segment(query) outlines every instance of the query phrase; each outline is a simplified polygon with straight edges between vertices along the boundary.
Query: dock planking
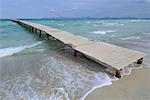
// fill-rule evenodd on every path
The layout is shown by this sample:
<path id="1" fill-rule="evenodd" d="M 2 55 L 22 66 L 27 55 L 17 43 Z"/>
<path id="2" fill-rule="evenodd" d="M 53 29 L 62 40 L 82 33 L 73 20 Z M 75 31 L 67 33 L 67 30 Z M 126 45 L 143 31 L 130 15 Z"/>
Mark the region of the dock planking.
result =
<path id="1" fill-rule="evenodd" d="M 142 64 L 143 60 L 143 58 L 145 55 L 144 53 L 137 51 L 125 48 L 111 44 L 103 42 L 95 42 L 88 39 L 84 37 L 78 36 L 68 32 L 61 30 L 49 27 L 41 24 L 33 23 L 21 20 L 11 20 L 23 26 L 32 30 L 32 32 L 35 32 L 40 31 L 40 35 L 41 37 L 41 32 L 45 32 L 47 35 L 52 37 L 66 45 L 72 48 L 75 52 L 74 56 L 78 52 L 84 54 L 85 56 L 98 63 L 105 66 L 106 67 L 112 71 L 110 72 L 116 76 L 116 77 L 121 78 L 122 74 L 123 76 L 123 71 L 124 67 L 128 66 L 133 63 L 135 62 L 138 64 Z"/>

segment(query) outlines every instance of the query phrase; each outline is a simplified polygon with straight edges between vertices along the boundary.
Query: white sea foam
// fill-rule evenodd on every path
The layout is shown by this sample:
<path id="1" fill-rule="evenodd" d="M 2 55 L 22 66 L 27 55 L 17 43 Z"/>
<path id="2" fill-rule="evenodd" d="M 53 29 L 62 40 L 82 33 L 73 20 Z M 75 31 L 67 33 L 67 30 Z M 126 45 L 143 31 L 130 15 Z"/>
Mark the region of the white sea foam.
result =
<path id="1" fill-rule="evenodd" d="M 12 47 L 0 49 L 0 58 L 7 56 L 9 56 L 24 50 L 25 49 L 33 47 L 38 45 L 42 43 L 42 41 L 41 41 L 34 43 L 34 44 L 22 46 L 16 47 Z"/>
<path id="2" fill-rule="evenodd" d="M 140 37 L 134 36 L 130 36 L 130 37 L 121 38 L 119 39 L 124 40 L 135 39 L 140 39 Z"/>
<path id="3" fill-rule="evenodd" d="M 87 22 L 88 24 L 93 22 L 90 21 Z"/>
<path id="4" fill-rule="evenodd" d="M 108 30 L 104 31 L 94 31 L 89 33 L 91 33 L 104 35 L 104 34 L 116 32 L 116 30 Z"/>
<path id="5" fill-rule="evenodd" d="M 101 87 L 107 85 L 112 85 L 111 80 L 107 74 L 103 72 L 100 71 L 98 72 L 91 69 L 88 69 L 82 65 L 74 63 L 68 65 L 68 64 L 61 60 L 53 57 L 49 57 L 41 60 L 43 62 L 42 67 L 38 70 L 39 74 L 39 78 L 29 73 L 21 74 L 17 76 L 0 84 L 0 93 L 4 99 L 11 100 L 21 99 L 40 100 L 72 100 L 77 99 L 82 100 L 92 91 L 96 88 Z"/>
<path id="6" fill-rule="evenodd" d="M 143 20 L 129 20 L 129 22 L 141 22 L 145 20 Z"/>
<path id="7" fill-rule="evenodd" d="M 97 79 L 97 83 L 96 81 L 97 85 L 96 85 L 88 92 L 81 98 L 80 99 L 80 100 L 84 100 L 86 96 L 96 89 L 107 85 L 111 85 L 112 83 L 110 78 L 107 74 L 103 74 L 104 77 L 103 80 L 99 80 L 100 77 L 99 76 L 98 78 L 96 74 Z M 99 85 L 98 86 L 98 84 L 99 84 Z"/>
<path id="8" fill-rule="evenodd" d="M 28 74 L 23 74 L 11 79 L 7 81 L 2 84 L 0 84 L 0 91 L 2 98 L 0 97 L 3 100 L 3 99 L 6 100 L 22 100 L 20 99 L 27 100 L 62 100 L 66 99 L 64 100 L 69 100 L 69 98 L 67 94 L 64 89 L 64 88 L 59 87 L 57 88 L 58 87 L 51 88 L 47 87 L 46 90 L 44 87 L 47 85 L 41 82 L 35 81 L 34 77 L 31 74 L 27 73 Z"/>
<path id="9" fill-rule="evenodd" d="M 67 93 L 70 100 L 77 98 L 80 100 L 82 100 L 91 92 L 95 89 L 99 87 L 101 87 L 107 85 L 111 85 L 112 83 L 110 78 L 106 73 L 102 72 L 97 72 L 90 70 L 86 69 L 84 66 L 80 65 L 76 65 L 72 66 L 70 65 L 66 65 L 63 61 L 59 61 L 59 60 L 52 57 L 49 57 L 45 64 L 44 64 L 40 70 L 40 77 L 48 82 L 47 84 L 48 84 L 53 87 L 53 85 L 58 86 L 60 86 L 60 83 L 64 88 L 65 92 Z"/>
<path id="10" fill-rule="evenodd" d="M 59 26 L 64 26 L 66 24 L 56 24 Z"/>
<path id="11" fill-rule="evenodd" d="M 117 23 L 102 23 L 102 25 L 107 26 L 123 26 L 125 24 Z"/>

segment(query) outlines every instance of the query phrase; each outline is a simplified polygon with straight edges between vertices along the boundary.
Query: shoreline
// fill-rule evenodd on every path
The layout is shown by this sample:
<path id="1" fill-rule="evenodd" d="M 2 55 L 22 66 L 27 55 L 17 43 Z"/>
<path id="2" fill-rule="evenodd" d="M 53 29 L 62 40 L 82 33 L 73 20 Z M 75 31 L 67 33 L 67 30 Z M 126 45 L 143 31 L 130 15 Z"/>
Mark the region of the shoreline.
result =
<path id="1" fill-rule="evenodd" d="M 21 87 L 22 85 L 25 86 L 27 85 L 27 88 L 32 88 L 37 95 L 42 94 L 38 92 L 46 93 L 48 91 L 50 92 L 50 90 L 46 90 L 48 89 L 42 91 L 37 88 L 40 88 L 45 84 L 44 87 L 46 87 L 53 90 L 53 87 L 58 88 L 59 84 L 54 83 L 56 82 L 60 82 L 60 83 L 65 85 L 64 81 L 65 82 L 67 81 L 67 84 L 70 84 L 70 80 L 72 81 L 72 85 L 66 87 L 67 91 L 72 91 L 69 89 L 74 88 L 74 89 L 70 95 L 74 97 L 70 100 L 78 99 L 76 98 L 83 100 L 81 99 L 87 96 L 89 90 L 93 91 L 93 89 L 92 88 L 96 86 L 100 87 L 111 83 L 111 81 L 109 81 L 109 77 L 99 70 L 100 69 L 94 68 L 92 70 L 92 66 L 96 64 L 88 65 L 85 63 L 89 63 L 91 62 L 86 62 L 86 59 L 81 58 L 78 56 L 79 59 L 74 58 L 74 56 L 70 56 L 70 54 L 66 53 L 61 54 L 62 53 L 60 52 L 49 51 L 45 51 L 43 52 L 39 52 L 31 54 L 22 54 L 9 56 L 1 58 L 0 58 L 2 65 L 1 67 L 0 65 L 0 72 L 2 75 L 0 78 L 1 79 L 0 86 L 4 83 L 4 84 L 0 89 L 0 98 L 5 98 L 4 93 L 6 95 L 14 92 L 11 91 L 19 92 L 20 91 L 24 91 L 24 88 Z M 62 77 L 61 79 L 65 79 L 67 77 L 73 77 L 65 81 L 65 80 L 59 81 L 59 76 L 54 76 L 57 75 L 57 74 L 48 74 L 53 70 L 59 72 L 59 70 L 57 67 L 59 67 L 66 73 L 64 76 L 64 73 L 59 73 Z M 56 79 L 55 81 L 50 81 L 50 75 L 52 79 L 51 75 L 53 75 L 53 78 L 57 78 Z M 9 85 L 11 85 L 11 89 L 13 89 L 9 92 L 7 92 Z M 78 74 L 80 71 L 78 71 L 78 67 L 81 68 L 81 73 L 82 74 Z M 97 83 L 99 84 L 95 84 L 96 80 L 102 80 Z M 26 84 L 22 83 L 27 81 L 29 81 L 29 84 Z M 38 83 L 38 87 L 33 87 L 31 86 L 37 85 Z M 84 79 L 80 79 L 79 77 L 85 77 Z M 42 79 L 45 83 L 40 83 Z M 5 83 L 8 79 L 9 82 L 5 84 Z M 17 84 L 17 82 L 22 82 L 20 83 L 22 84 Z M 47 85 L 48 84 L 53 84 L 52 88 L 51 85 Z M 102 77 L 97 78 L 97 77 L 102 75 Z M 16 91 L 15 90 L 16 88 L 20 90 Z M 63 63 L 62 68 L 60 66 L 61 63 L 62 65 Z M 53 67 L 49 66 L 52 64 Z M 82 88 L 81 85 L 79 84 L 83 84 Z M 57 66 L 55 69 L 55 65 Z M 79 94 L 77 93 L 81 93 L 81 95 Z M 68 72 L 66 71 L 71 70 Z M 6 91 L 5 90 L 4 88 L 6 88 Z M 60 54 L 56 54 L 59 53 L 61 53 Z M 82 60 L 82 61 L 79 60 L 83 59 Z M 83 63 L 80 62 L 84 61 L 83 62 Z M 82 64 L 81 65 L 81 66 L 78 65 Z M 37 96 L 36 95 L 32 95 L 35 96 Z M 58 60 L 60 61 L 55 61 Z M 39 80 L 40 80 L 40 81 L 36 81 Z M 78 85 L 73 85 L 76 84 Z M 47 97 L 46 95 L 45 98 Z"/>
<path id="2" fill-rule="evenodd" d="M 132 69 L 132 71 L 130 75 L 125 75 L 120 79 L 113 79 L 109 78 L 111 79 L 111 83 L 106 83 L 92 87 L 83 97 L 79 98 L 79 100 L 98 100 L 100 99 L 96 99 L 101 97 L 106 98 L 98 94 L 102 91 L 106 91 L 103 93 L 105 94 L 109 93 L 109 87 L 110 89 L 110 90 L 114 90 L 116 88 L 124 88 L 124 87 L 120 87 L 120 85 L 124 83 L 124 82 L 126 83 L 131 81 L 132 82 L 134 83 L 131 83 L 137 85 L 135 83 L 137 82 L 135 81 L 136 82 L 133 81 L 134 77 L 136 77 L 138 73 L 140 75 L 138 76 L 143 76 L 149 74 L 150 76 L 149 71 L 150 73 L 150 68 L 146 67 L 144 67 L 140 68 Z M 40 59 L 42 58 L 46 56 L 47 56 L 47 57 L 51 55 L 49 54 L 55 55 L 55 53 L 53 52 L 50 53 L 50 51 L 46 52 L 40 53 L 31 54 L 16 55 L 13 56 L 13 54 L 11 58 L 11 55 L 9 58 L 9 56 L 5 58 L 0 58 L 3 59 L 7 59 L 12 60 L 10 59 L 15 58 L 19 59 L 23 57 L 28 57 L 28 56 L 32 58 L 35 57 L 32 55 L 36 55 L 37 56 L 36 58 Z M 106 100 L 116 100 L 116 98 L 114 99 L 103 99 Z M 35 67 L 39 69 L 40 66 L 37 66 Z M 128 87 L 127 85 L 126 89 L 130 88 L 130 86 Z M 122 99 L 125 100 L 129 98 L 124 98 L 126 99 Z M 138 100 L 142 100 L 142 99 L 135 99 Z M 119 86 L 116 86 L 116 84 L 119 85 Z M 148 99 L 144 99 L 143 100 L 147 100 Z M 139 80 L 137 81 L 138 83 L 139 81 Z M 39 56 L 43 56 L 43 57 L 42 57 Z M 40 58 L 39 58 L 37 57 L 41 57 Z M 26 68 L 29 69 L 31 68 Z M 133 88 L 136 89 L 138 88 Z M 146 86 L 148 86 L 147 84 Z M 119 98 L 118 100 L 120 100 Z M 28 60 L 27 61 L 28 63 Z M 21 70 L 20 71 L 21 73 Z M 146 74 L 143 74 L 144 73 Z M 150 80 L 149 81 L 150 83 Z"/>
<path id="3" fill-rule="evenodd" d="M 123 76 L 123 78 L 122 78 L 117 81 L 112 81 L 112 85 L 106 86 L 102 86 L 104 87 L 94 89 L 94 90 L 85 97 L 85 100 L 101 100 L 98 98 L 103 98 L 103 100 L 149 100 L 150 96 L 149 92 L 150 90 L 150 85 L 149 87 L 150 81 L 150 68 L 146 67 L 144 67 L 142 68 L 137 70 L 137 69 L 132 70 L 131 74 L 129 75 Z M 146 78 L 144 77 L 148 77 L 148 79 Z"/>
<path id="4" fill-rule="evenodd" d="M 81 98 L 81 100 L 85 100 L 88 95 L 94 91 L 99 88 L 103 88 L 101 87 L 112 85 L 112 83 L 108 84 L 105 84 L 97 86 L 94 87 Z"/>

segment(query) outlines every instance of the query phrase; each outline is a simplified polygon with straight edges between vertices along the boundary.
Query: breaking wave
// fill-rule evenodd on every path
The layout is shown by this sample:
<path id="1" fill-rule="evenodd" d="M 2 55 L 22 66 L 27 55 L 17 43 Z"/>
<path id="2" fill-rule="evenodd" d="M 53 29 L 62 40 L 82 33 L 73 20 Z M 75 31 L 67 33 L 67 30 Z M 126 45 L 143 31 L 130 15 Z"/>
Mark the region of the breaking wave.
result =
<path id="1" fill-rule="evenodd" d="M 125 24 L 117 23 L 104 23 L 101 25 L 108 26 L 123 26 Z"/>
<path id="2" fill-rule="evenodd" d="M 22 46 L 16 47 L 12 47 L 0 49 L 0 58 L 7 56 L 9 56 L 24 50 L 28 48 L 30 48 L 38 45 L 42 43 L 42 41 L 39 41 L 39 42 L 29 45 Z"/>
<path id="3" fill-rule="evenodd" d="M 116 30 L 108 30 L 104 31 L 94 31 L 89 33 L 91 33 L 104 35 L 104 34 L 116 32 Z"/>
<path id="4" fill-rule="evenodd" d="M 120 38 L 121 40 L 125 40 L 136 39 L 140 39 L 140 37 L 133 36 L 129 36 L 131 37 Z"/>

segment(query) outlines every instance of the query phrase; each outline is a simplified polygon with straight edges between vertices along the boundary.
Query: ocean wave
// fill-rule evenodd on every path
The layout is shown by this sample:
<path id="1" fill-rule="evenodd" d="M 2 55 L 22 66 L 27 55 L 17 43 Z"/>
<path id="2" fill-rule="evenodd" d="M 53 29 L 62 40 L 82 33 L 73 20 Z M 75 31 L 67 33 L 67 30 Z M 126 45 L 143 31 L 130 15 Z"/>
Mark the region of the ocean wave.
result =
<path id="1" fill-rule="evenodd" d="M 25 49 L 33 47 L 38 45 L 42 43 L 42 41 L 39 41 L 39 42 L 29 45 L 22 46 L 16 47 L 12 47 L 0 49 L 0 58 L 7 56 L 9 56 L 24 50 Z"/>
<path id="2" fill-rule="evenodd" d="M 116 32 L 116 30 L 108 30 L 104 31 L 94 31 L 89 33 L 91 33 L 104 35 L 104 34 Z"/>
<path id="3" fill-rule="evenodd" d="M 91 21 L 87 21 L 88 24 L 93 23 Z"/>
<path id="4" fill-rule="evenodd" d="M 66 24 L 56 24 L 59 26 L 64 26 Z"/>
<path id="5" fill-rule="evenodd" d="M 92 25 L 95 27 L 99 26 L 100 25 L 94 24 Z"/>
<path id="6" fill-rule="evenodd" d="M 102 25 L 107 26 L 123 26 L 125 24 L 117 23 L 102 23 Z"/>
<path id="7" fill-rule="evenodd" d="M 129 20 L 129 22 L 146 22 L 150 21 L 150 20 Z"/>
<path id="8" fill-rule="evenodd" d="M 119 39 L 124 40 L 135 39 L 140 39 L 140 37 L 134 36 L 130 36 L 130 37 L 121 38 Z"/>

